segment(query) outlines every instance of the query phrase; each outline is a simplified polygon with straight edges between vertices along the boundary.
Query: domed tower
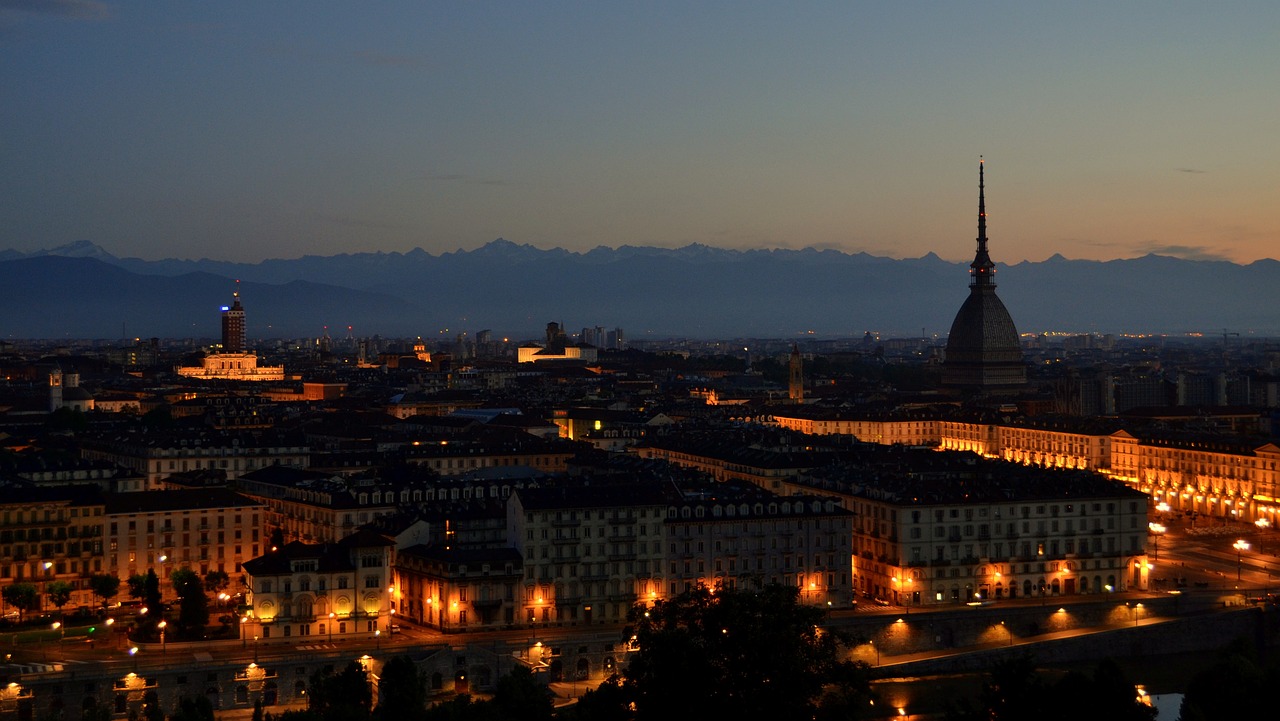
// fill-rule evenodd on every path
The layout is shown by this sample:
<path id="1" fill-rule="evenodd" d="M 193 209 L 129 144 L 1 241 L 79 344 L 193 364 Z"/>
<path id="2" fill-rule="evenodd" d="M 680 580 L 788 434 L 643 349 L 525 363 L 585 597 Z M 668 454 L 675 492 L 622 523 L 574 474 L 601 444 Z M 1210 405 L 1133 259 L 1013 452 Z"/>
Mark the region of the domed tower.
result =
<path id="1" fill-rule="evenodd" d="M 970 268 L 970 293 L 955 317 L 948 337 L 942 380 L 944 386 L 981 390 L 1016 389 L 1026 384 L 1026 372 L 1017 330 L 1007 310 L 995 293 L 995 265 L 989 255 L 987 245 L 983 163 L 980 159 L 977 251 Z"/>

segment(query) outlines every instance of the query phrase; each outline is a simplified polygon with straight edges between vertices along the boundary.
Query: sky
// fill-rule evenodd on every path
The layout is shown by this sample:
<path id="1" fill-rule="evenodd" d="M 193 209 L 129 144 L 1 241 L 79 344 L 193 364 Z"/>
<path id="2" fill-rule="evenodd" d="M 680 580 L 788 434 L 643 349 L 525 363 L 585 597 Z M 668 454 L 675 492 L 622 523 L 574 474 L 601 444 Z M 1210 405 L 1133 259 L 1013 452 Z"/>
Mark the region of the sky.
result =
<path id="1" fill-rule="evenodd" d="M 473 249 L 499 237 L 541 248 L 708 245 L 726 248 L 828 248 L 893 257 L 972 258 L 978 157 L 985 156 L 991 253 L 997 261 L 1130 258 L 1150 253 L 1245 262 L 1280 255 L 1280 2 L 752 2 L 645 1 L 119 2 L 92 0 L 0 0 L 0 247 L 28 252 L 86 239 L 119 256 L 243 261 L 356 252 Z"/>

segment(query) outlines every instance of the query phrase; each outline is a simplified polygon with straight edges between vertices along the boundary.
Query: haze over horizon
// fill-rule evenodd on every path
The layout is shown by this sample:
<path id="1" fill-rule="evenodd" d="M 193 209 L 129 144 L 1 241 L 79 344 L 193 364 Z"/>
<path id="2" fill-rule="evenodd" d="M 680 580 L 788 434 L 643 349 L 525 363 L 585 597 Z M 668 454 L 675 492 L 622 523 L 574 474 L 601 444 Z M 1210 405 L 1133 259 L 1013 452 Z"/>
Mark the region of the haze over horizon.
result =
<path id="1" fill-rule="evenodd" d="M 1272 134 L 1280 98 L 1271 88 L 1280 5 L 1258 2 L 1215 5 L 1083 2 L 1055 8 L 994 1 L 927 6 L 865 3 L 390 3 L 368 6 L 228 2 L 210 6 L 76 0 L 0 0 L 0 159 L 0 247 L 29 252 L 87 238 L 118 256 L 256 261 L 355 252 L 452 252 L 504 238 L 520 244 L 582 252 L 598 247 L 830 248 L 896 258 L 972 259 L 978 155 L 985 155 L 991 253 L 999 264 L 1051 257 L 1106 260 L 1153 254 L 1244 263 L 1278 256 L 1280 153 Z"/>

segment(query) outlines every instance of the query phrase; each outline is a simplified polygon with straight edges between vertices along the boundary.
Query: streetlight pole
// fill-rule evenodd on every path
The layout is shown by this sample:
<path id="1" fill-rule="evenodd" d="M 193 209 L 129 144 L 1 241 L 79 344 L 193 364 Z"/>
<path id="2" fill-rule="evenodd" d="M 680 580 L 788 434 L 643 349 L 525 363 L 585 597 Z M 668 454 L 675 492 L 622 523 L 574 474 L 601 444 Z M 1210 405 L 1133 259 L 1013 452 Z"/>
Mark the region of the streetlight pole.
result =
<path id="1" fill-rule="evenodd" d="M 1158 545 L 1161 534 L 1166 533 L 1167 527 L 1160 523 L 1154 522 L 1149 522 L 1149 530 L 1152 534 L 1154 538 L 1154 551 L 1153 560 L 1158 560 Z"/>
<path id="2" fill-rule="evenodd" d="M 1241 581 L 1242 559 L 1242 552 L 1250 548 L 1250 544 L 1246 541 L 1242 539 L 1238 539 L 1232 546 L 1237 550 L 1237 581 Z"/>
<path id="3" fill-rule="evenodd" d="M 336 617 L 334 612 L 330 612 L 328 615 L 329 621 L 327 628 L 328 634 L 328 640 L 330 644 L 332 641 L 332 634 L 333 626 Z"/>

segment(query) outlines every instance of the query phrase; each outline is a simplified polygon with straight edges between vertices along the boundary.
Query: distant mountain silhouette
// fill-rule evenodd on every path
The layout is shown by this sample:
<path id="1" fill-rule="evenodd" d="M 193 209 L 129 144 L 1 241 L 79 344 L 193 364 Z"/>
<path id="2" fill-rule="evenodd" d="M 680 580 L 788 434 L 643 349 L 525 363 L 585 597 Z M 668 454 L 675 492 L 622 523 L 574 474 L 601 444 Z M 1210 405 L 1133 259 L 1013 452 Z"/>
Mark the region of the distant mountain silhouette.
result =
<path id="1" fill-rule="evenodd" d="M 944 334 L 968 292 L 966 263 L 950 263 L 933 255 L 901 260 L 829 250 L 728 250 L 697 244 L 675 249 L 629 246 L 597 248 L 581 253 L 559 249 L 543 250 L 498 239 L 472 251 L 345 254 L 269 260 L 254 264 L 207 260 L 145 260 L 117 257 L 86 240 L 39 253 L 0 252 L 0 334 L 19 337 L 117 337 L 123 320 L 132 336 L 217 336 L 216 309 L 230 294 L 230 278 L 242 279 L 251 335 L 293 337 L 353 325 L 358 335 L 453 335 L 487 328 L 522 339 L 536 338 L 547 321 L 563 321 L 571 331 L 584 326 L 624 327 L 629 337 L 788 337 L 810 330 L 822 336 L 858 336 L 869 329 L 892 335 Z M 1020 331 L 1170 332 L 1230 330 L 1280 335 L 1280 261 L 1266 260 L 1246 265 L 1155 256 L 1103 262 L 1068 260 L 1056 255 L 1045 261 L 998 267 L 999 292 Z"/>
<path id="2" fill-rule="evenodd" d="M 121 338 L 122 324 L 130 337 L 220 337 L 220 306 L 229 303 L 235 286 L 231 279 L 202 271 L 170 277 L 137 274 L 91 257 L 49 256 L 0 261 L 0 336 L 11 338 Z M 242 283 L 241 292 L 247 311 L 249 337 L 318 337 L 327 323 L 333 336 L 344 336 L 347 323 L 371 335 L 375 325 L 407 333 L 412 327 L 406 321 L 422 314 L 411 303 L 386 295 L 296 280 L 281 284 Z"/>

